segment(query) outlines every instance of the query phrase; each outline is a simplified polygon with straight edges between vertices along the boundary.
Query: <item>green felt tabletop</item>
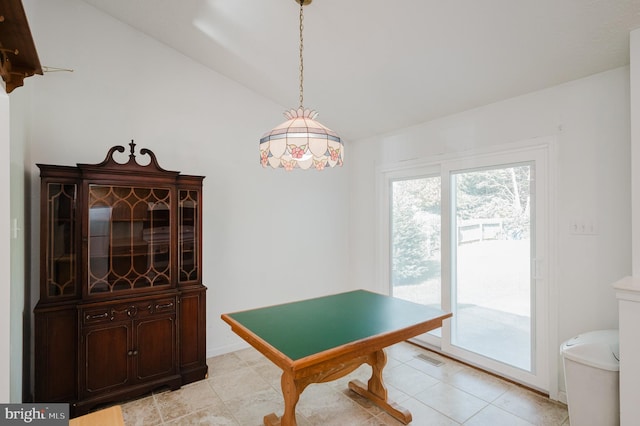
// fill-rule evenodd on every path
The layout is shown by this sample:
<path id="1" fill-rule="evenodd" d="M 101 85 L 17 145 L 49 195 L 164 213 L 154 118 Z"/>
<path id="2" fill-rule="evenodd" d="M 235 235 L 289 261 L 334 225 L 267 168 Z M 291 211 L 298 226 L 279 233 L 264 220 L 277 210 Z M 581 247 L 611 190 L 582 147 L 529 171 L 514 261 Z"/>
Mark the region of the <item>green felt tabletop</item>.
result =
<path id="1" fill-rule="evenodd" d="M 438 309 L 379 294 L 361 290 L 251 310 L 229 314 L 228 315 L 285 355 L 294 361 L 323 351 L 366 338 L 402 329 L 425 322 L 446 313 Z"/>

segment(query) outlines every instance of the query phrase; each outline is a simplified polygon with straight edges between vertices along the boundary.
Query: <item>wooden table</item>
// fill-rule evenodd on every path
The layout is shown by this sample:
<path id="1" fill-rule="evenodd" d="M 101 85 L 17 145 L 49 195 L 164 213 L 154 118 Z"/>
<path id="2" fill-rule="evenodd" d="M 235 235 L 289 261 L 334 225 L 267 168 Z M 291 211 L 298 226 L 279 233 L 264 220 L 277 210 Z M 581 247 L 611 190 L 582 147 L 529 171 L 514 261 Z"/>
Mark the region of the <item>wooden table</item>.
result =
<path id="1" fill-rule="evenodd" d="M 122 413 L 121 406 L 117 405 L 97 411 L 69 420 L 69 426 L 124 426 L 124 422 Z"/>
<path id="2" fill-rule="evenodd" d="M 404 424 L 411 423 L 412 417 L 409 411 L 388 400 L 382 374 L 386 361 L 384 348 L 442 326 L 443 320 L 453 315 L 437 309 L 391 297 L 361 290 L 268 307 L 221 315 L 222 319 L 230 325 L 232 330 L 282 369 L 281 383 L 285 408 L 281 418 L 272 413 L 264 417 L 264 425 L 296 426 L 295 408 L 301 394 L 308 384 L 327 382 L 343 377 L 365 363 L 372 367 L 372 375 L 366 386 L 356 379 L 348 384 L 350 389 L 375 403 Z"/>

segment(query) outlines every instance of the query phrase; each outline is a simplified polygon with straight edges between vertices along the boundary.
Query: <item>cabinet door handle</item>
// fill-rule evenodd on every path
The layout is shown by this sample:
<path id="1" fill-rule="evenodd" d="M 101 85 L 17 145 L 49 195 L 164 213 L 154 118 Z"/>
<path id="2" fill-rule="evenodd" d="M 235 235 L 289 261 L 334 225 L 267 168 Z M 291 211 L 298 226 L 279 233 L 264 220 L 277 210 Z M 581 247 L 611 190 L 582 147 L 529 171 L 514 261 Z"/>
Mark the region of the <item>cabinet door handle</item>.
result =
<path id="1" fill-rule="evenodd" d="M 156 310 L 167 309 L 174 307 L 173 302 L 169 302 L 171 303 L 161 304 L 157 304 L 155 307 Z"/>
<path id="2" fill-rule="evenodd" d="M 134 356 L 138 354 L 138 351 L 136 350 L 131 350 L 126 353 L 130 356 Z"/>
<path id="3" fill-rule="evenodd" d="M 105 313 L 92 315 L 86 315 L 86 318 L 87 320 L 104 318 L 108 317 L 108 313 L 106 311 Z"/>

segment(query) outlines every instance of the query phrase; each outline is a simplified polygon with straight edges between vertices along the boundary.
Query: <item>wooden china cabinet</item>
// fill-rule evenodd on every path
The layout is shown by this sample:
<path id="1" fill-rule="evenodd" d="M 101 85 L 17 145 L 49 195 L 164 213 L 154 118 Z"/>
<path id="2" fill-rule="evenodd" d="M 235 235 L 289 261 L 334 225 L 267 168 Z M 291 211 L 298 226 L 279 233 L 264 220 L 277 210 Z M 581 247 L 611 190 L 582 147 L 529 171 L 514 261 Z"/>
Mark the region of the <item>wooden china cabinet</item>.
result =
<path id="1" fill-rule="evenodd" d="M 143 394 L 160 387 L 178 389 L 181 385 L 205 378 L 207 371 L 205 348 L 205 288 L 202 283 L 202 178 L 161 169 L 152 151 L 143 148 L 139 155 L 149 157 L 145 165 L 138 164 L 132 140 L 128 163 L 119 163 L 113 158 L 116 152 L 126 152 L 123 146 L 112 147 L 103 162 L 96 164 L 79 164 L 75 167 L 38 164 L 41 177 L 41 194 L 40 299 L 35 309 L 35 401 L 40 402 L 69 402 L 73 416 L 83 414 L 95 407 Z"/>

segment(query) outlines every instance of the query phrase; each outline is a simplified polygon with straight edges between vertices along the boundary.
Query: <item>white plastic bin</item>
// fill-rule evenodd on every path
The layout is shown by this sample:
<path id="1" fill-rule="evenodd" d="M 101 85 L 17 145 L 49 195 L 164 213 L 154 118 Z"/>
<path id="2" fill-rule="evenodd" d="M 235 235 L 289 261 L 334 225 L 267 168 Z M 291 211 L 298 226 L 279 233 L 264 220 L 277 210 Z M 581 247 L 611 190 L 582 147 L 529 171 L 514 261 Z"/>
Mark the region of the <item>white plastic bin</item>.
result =
<path id="1" fill-rule="evenodd" d="M 601 330 L 581 334 L 561 344 L 561 352 L 563 360 L 569 414 L 571 426 L 618 426 L 620 422 L 619 383 L 619 341 L 618 330 Z"/>

